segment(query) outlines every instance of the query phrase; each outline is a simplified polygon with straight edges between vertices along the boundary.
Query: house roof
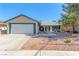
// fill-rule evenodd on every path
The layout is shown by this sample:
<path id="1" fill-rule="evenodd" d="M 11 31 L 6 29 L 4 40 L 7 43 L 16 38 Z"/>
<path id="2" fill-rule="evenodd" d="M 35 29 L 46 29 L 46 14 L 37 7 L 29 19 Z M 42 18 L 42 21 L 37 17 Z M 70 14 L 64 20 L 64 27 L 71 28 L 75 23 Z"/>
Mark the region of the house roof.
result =
<path id="1" fill-rule="evenodd" d="M 30 20 L 35 21 L 39 23 L 40 22 L 32 18 L 22 14 L 21 14 L 17 16 L 5 21 L 3 22 L 5 23 L 9 21 L 19 17 L 22 16 L 23 16 L 30 19 Z"/>
<path id="2" fill-rule="evenodd" d="M 57 22 L 51 21 L 53 22 L 44 22 L 40 24 L 42 25 L 61 25 Z"/>

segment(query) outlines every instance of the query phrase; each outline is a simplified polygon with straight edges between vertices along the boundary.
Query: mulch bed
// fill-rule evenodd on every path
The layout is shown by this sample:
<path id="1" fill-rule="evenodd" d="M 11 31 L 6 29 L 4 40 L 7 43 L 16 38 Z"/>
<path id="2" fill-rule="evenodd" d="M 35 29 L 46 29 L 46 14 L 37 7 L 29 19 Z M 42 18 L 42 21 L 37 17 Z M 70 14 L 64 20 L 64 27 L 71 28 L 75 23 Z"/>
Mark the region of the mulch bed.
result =
<path id="1" fill-rule="evenodd" d="M 64 51 L 79 51 L 79 40 L 74 41 L 74 39 L 72 43 L 66 43 L 64 39 L 62 40 L 63 39 L 54 40 L 53 37 L 51 41 L 47 40 L 49 39 L 44 37 L 45 38 L 41 37 L 38 37 L 40 38 L 34 38 L 30 39 L 30 41 L 29 42 L 24 44 L 24 46 L 20 49 L 23 50 L 51 50 Z"/>

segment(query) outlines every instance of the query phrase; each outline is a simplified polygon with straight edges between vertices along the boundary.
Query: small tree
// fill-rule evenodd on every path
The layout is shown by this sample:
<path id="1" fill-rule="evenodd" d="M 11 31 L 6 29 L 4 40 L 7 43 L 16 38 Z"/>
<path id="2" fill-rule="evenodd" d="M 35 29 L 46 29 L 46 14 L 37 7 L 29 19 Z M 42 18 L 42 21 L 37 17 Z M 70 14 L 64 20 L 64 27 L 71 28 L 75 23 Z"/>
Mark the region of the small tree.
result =
<path id="1" fill-rule="evenodd" d="M 71 25 L 73 29 L 73 33 L 75 30 L 75 26 L 77 22 L 77 14 L 73 12 L 68 15 L 68 19 L 69 25 Z"/>
<path id="2" fill-rule="evenodd" d="M 77 10 L 79 9 L 79 4 L 74 4 L 72 3 L 68 4 L 69 3 L 63 5 L 63 7 L 64 15 L 63 13 L 64 17 L 63 15 L 61 19 L 62 19 L 62 27 L 64 27 L 69 26 L 67 27 L 72 26 L 73 30 L 74 33 L 75 29 L 75 25 L 77 22 L 78 18 L 78 14 Z"/>

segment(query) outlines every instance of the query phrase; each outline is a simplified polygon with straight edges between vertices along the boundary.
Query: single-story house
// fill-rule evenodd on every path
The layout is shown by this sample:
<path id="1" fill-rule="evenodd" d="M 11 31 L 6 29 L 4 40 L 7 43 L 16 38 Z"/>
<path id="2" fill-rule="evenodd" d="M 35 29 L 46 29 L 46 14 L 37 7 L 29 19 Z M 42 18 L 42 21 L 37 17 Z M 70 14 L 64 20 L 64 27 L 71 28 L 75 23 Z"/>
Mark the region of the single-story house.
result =
<path id="1" fill-rule="evenodd" d="M 60 24 L 57 22 L 53 22 L 41 23 L 38 21 L 32 18 L 21 14 L 22 15 L 19 15 L 15 17 L 4 22 L 5 23 L 7 24 L 7 34 L 36 34 L 40 32 L 53 32 L 56 31 L 54 32 L 60 31 Z"/>
<path id="2" fill-rule="evenodd" d="M 7 29 L 8 27 L 7 32 L 9 34 L 34 34 L 39 32 L 39 22 L 36 20 L 24 15 L 19 15 L 15 17 L 4 22 L 7 24 Z"/>
<path id="3" fill-rule="evenodd" d="M 48 22 L 50 21 L 41 23 L 41 27 L 40 30 L 44 32 L 59 32 L 60 30 L 60 24 L 56 21 Z"/>

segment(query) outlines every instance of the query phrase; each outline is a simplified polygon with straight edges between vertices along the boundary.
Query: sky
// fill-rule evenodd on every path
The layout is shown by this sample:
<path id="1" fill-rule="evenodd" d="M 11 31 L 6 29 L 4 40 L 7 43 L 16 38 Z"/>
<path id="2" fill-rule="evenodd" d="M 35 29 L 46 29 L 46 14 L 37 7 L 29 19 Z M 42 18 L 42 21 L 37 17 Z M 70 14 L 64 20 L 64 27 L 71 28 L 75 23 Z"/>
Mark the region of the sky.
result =
<path id="1" fill-rule="evenodd" d="M 22 14 L 30 17 L 39 21 L 45 22 L 46 21 L 58 21 L 60 19 L 61 15 L 60 15 L 62 12 L 62 5 L 64 4 L 60 3 L 0 3 L 0 21 L 5 21 L 12 18 L 17 16 L 18 15 Z"/>

